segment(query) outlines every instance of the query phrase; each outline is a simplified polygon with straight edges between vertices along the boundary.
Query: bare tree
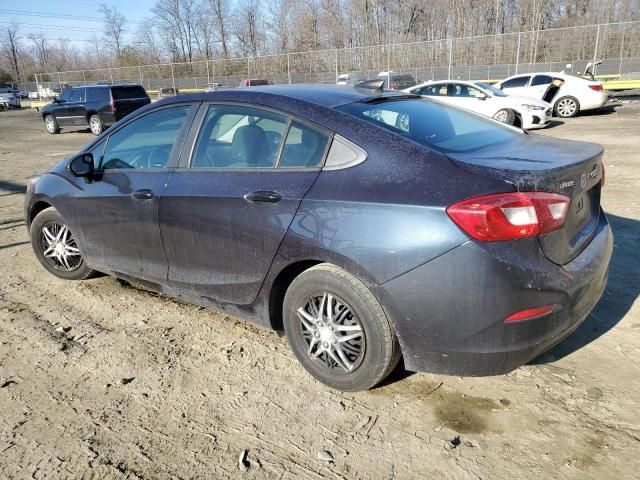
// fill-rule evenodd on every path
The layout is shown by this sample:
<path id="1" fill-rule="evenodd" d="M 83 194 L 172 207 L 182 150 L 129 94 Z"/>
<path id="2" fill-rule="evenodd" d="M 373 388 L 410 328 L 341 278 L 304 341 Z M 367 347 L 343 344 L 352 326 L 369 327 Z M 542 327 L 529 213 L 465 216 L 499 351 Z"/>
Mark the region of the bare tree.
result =
<path id="1" fill-rule="evenodd" d="M 34 45 L 33 49 L 34 57 L 36 63 L 41 71 L 46 71 L 48 67 L 48 50 L 47 39 L 43 33 L 31 33 L 26 36 L 32 41 Z"/>
<path id="2" fill-rule="evenodd" d="M 193 57 L 193 49 L 196 42 L 196 25 L 198 17 L 198 10 L 196 0 L 157 0 L 153 9 L 155 17 L 163 30 L 165 42 L 175 60 L 182 61 L 192 61 Z"/>
<path id="3" fill-rule="evenodd" d="M 120 58 L 122 51 L 122 41 L 125 30 L 126 18 L 118 11 L 116 7 L 109 7 L 105 4 L 101 4 L 100 11 L 103 17 L 104 34 L 108 42 L 112 42 L 115 46 L 116 59 Z"/>
<path id="4" fill-rule="evenodd" d="M 216 28 L 217 28 L 223 56 L 225 58 L 229 58 L 228 35 L 227 21 L 230 15 L 230 10 L 228 0 L 209 0 L 215 23 Z"/>
<path id="5" fill-rule="evenodd" d="M 20 81 L 21 78 L 19 64 L 19 37 L 18 39 L 19 23 L 13 22 L 6 26 L 0 38 L 0 49 L 3 55 L 7 60 L 15 80 Z"/>

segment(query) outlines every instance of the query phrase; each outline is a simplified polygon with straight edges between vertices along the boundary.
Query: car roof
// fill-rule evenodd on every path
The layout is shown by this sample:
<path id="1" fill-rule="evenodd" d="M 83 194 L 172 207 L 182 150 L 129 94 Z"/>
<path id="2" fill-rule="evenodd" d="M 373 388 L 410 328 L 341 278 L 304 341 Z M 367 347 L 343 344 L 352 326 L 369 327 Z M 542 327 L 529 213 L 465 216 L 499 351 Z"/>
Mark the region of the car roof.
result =
<path id="1" fill-rule="evenodd" d="M 124 87 L 141 87 L 141 85 L 137 84 L 98 84 L 94 85 L 76 86 L 72 87 L 73 88 L 106 88 L 119 87 L 117 88 Z"/>
<path id="2" fill-rule="evenodd" d="M 230 101 L 243 101 L 260 103 L 261 99 L 267 97 L 272 101 L 280 98 L 284 100 L 292 99 L 329 108 L 334 108 L 351 103 L 384 97 L 406 96 L 406 93 L 360 89 L 344 85 L 301 84 L 281 85 L 258 86 L 242 89 L 228 89 L 212 92 L 204 92 L 185 95 L 172 100 L 174 102 L 190 100 L 199 101 L 213 100 Z M 171 103 L 171 99 L 166 102 Z"/>

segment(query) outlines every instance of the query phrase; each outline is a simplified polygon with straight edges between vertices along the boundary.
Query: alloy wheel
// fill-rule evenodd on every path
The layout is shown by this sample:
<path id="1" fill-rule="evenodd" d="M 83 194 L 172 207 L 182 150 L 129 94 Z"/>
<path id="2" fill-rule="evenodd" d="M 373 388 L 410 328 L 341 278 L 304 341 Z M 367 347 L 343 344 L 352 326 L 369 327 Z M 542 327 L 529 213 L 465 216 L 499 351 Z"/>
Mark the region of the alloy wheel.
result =
<path id="1" fill-rule="evenodd" d="M 571 99 L 567 98 L 562 100 L 558 103 L 557 112 L 563 117 L 567 117 L 573 115 L 576 109 L 576 102 Z"/>
<path id="2" fill-rule="evenodd" d="M 507 111 L 505 110 L 500 110 L 499 113 L 498 111 L 494 117 L 495 121 L 496 120 L 503 123 L 507 122 L 509 115 Z"/>
<path id="3" fill-rule="evenodd" d="M 58 270 L 69 272 L 77 269 L 82 263 L 82 258 L 75 240 L 71 232 L 66 225 L 52 222 L 45 225 L 41 230 L 41 248 L 46 261 L 53 267 Z"/>
<path id="4" fill-rule="evenodd" d="M 365 349 L 365 335 L 361 323 L 349 305 L 339 297 L 327 292 L 323 292 L 319 294 L 313 294 L 308 297 L 305 304 L 297 309 L 297 315 L 303 327 L 302 334 L 308 346 L 307 354 L 327 369 L 333 373 L 351 373 L 360 366 L 364 357 Z"/>
<path id="5" fill-rule="evenodd" d="M 45 120 L 45 125 L 48 132 L 53 133 L 55 130 L 55 126 L 53 118 L 51 116 L 47 116 Z"/>
<path id="6" fill-rule="evenodd" d="M 101 132 L 101 128 L 100 121 L 96 116 L 92 116 L 90 120 L 90 128 L 92 132 L 93 133 L 97 135 Z"/>

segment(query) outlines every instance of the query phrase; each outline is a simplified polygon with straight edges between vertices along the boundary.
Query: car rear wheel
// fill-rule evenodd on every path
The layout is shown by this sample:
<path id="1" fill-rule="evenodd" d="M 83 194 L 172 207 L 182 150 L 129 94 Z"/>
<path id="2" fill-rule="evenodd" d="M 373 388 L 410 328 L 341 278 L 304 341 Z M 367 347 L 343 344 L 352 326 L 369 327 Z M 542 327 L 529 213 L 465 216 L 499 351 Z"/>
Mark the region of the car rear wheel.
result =
<path id="1" fill-rule="evenodd" d="M 400 358 L 400 348 L 392 327 L 381 305 L 364 283 L 341 268 L 328 264 L 320 264 L 304 272 L 294 279 L 286 292 L 283 308 L 283 322 L 288 341 L 296 357 L 309 373 L 327 386 L 344 391 L 358 391 L 372 388 L 386 377 L 397 364 Z"/>
<path id="2" fill-rule="evenodd" d="M 513 125 L 515 121 L 515 114 L 512 110 L 506 109 L 502 109 L 494 114 L 493 119 L 498 121 L 509 125 Z"/>
<path id="3" fill-rule="evenodd" d="M 102 121 L 99 116 L 100 115 L 95 114 L 91 115 L 89 119 L 89 123 L 90 129 L 93 134 L 97 136 L 98 135 L 104 131 L 104 125 Z"/>
<path id="4" fill-rule="evenodd" d="M 58 125 L 56 120 L 55 119 L 52 115 L 47 115 L 44 120 L 45 126 L 46 131 L 51 134 L 58 134 L 60 131 L 59 125 Z"/>
<path id="5" fill-rule="evenodd" d="M 566 96 L 562 97 L 555 103 L 554 110 L 557 116 L 563 118 L 570 118 L 575 116 L 579 111 L 579 104 L 578 100 L 574 97 Z"/>
<path id="6" fill-rule="evenodd" d="M 81 280 L 89 277 L 95 272 L 85 264 L 73 234 L 60 214 L 52 207 L 44 210 L 37 215 L 30 226 L 30 238 L 33 250 L 41 264 L 51 273 L 60 278 L 71 280 Z"/>

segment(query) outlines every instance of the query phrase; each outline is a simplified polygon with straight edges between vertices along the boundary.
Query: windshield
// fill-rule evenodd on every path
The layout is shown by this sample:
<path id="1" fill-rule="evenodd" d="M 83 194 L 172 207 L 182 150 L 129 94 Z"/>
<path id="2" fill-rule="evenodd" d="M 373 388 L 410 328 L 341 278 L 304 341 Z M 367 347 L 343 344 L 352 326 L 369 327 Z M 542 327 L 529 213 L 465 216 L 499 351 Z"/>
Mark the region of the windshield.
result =
<path id="1" fill-rule="evenodd" d="M 475 82 L 476 85 L 490 92 L 495 96 L 502 97 L 506 97 L 509 96 L 502 91 L 485 82 Z"/>
<path id="2" fill-rule="evenodd" d="M 454 108 L 435 101 L 423 99 L 395 99 L 388 97 L 374 103 L 365 103 L 357 102 L 338 107 L 339 110 L 388 129 L 443 152 L 466 152 L 496 145 L 514 139 L 522 133 L 498 122 L 462 109 Z"/>

